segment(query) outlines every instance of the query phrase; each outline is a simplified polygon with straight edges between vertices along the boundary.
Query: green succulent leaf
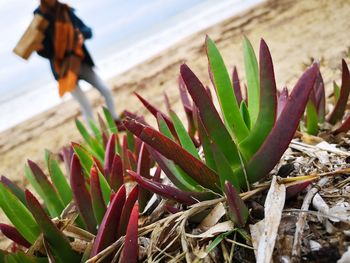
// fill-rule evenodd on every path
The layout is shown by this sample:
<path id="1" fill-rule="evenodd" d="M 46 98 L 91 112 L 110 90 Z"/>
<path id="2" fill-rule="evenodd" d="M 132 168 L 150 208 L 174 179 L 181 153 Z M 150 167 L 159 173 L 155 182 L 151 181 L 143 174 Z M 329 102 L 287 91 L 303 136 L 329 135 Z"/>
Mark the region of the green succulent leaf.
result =
<path id="1" fill-rule="evenodd" d="M 44 201 L 47 208 L 49 212 L 52 217 L 58 217 L 64 209 L 64 205 L 56 189 L 55 188 L 48 179 L 48 177 L 46 176 L 38 165 L 30 160 L 28 160 L 28 165 L 32 172 L 34 176 L 34 177 L 42 191 L 42 195 L 41 197 Z"/>
<path id="2" fill-rule="evenodd" d="M 39 228 L 32 215 L 23 203 L 17 199 L 15 195 L 9 190 L 7 188 L 3 183 L 0 183 L 0 205 L 2 209 L 6 215 L 12 223 L 17 229 L 23 237 L 31 243 L 34 243 L 38 236 L 39 236 L 40 232 Z"/>
<path id="3" fill-rule="evenodd" d="M 260 104 L 259 97 L 260 97 L 259 80 L 258 65 L 254 50 L 248 38 L 244 37 L 243 42 L 243 49 L 245 69 L 248 89 L 247 90 L 248 104 L 248 108 L 250 115 L 251 123 L 250 127 L 254 127 L 258 117 Z"/>
<path id="4" fill-rule="evenodd" d="M 273 128 L 260 148 L 248 162 L 244 168 L 247 173 L 249 182 L 252 183 L 260 179 L 269 173 L 277 163 L 287 148 L 294 135 L 306 106 L 311 91 L 315 82 L 318 73 L 318 69 L 317 65 L 314 65 L 303 74 L 297 83 L 288 99 L 283 111 L 277 120 Z M 243 167 L 240 167 L 234 171 L 239 177 L 244 176 Z"/>
<path id="5" fill-rule="evenodd" d="M 159 154 L 158 154 L 152 150 L 149 152 L 162 168 L 172 182 L 178 187 L 182 190 L 187 191 L 202 191 L 198 187 L 198 183 L 178 166 L 172 161 L 165 158 Z M 175 140 L 165 120 L 161 114 L 157 114 L 157 120 L 159 129 L 161 133 L 173 141 Z"/>
<path id="6" fill-rule="evenodd" d="M 250 118 L 248 108 L 246 102 L 243 100 L 242 99 L 240 106 L 240 112 L 243 119 L 248 129 L 250 130 L 251 126 L 250 128 L 251 123 L 250 122 Z"/>
<path id="7" fill-rule="evenodd" d="M 107 122 L 108 128 L 110 133 L 113 133 L 118 134 L 118 129 L 114 120 L 111 114 L 107 108 L 103 107 L 103 111 L 105 118 Z"/>
<path id="8" fill-rule="evenodd" d="M 77 119 L 76 118 L 75 122 L 78 129 L 80 133 L 91 150 L 102 163 L 104 159 L 104 150 L 101 141 L 101 145 L 98 141 L 98 140 L 91 136 L 83 124 Z M 96 132 L 100 133 L 99 132 L 97 127 L 94 127 L 98 130 Z"/>
<path id="9" fill-rule="evenodd" d="M 72 192 L 67 180 L 64 175 L 58 163 L 54 158 L 52 153 L 49 153 L 48 159 L 47 164 L 48 162 L 48 168 L 51 179 L 61 198 L 64 204 L 64 206 L 67 206 L 72 200 Z"/>
<path id="10" fill-rule="evenodd" d="M 220 104 L 226 126 L 230 132 L 238 142 L 244 139 L 248 134 L 248 130 L 240 114 L 239 107 L 232 85 L 227 69 L 221 56 L 214 42 L 208 37 L 206 39 L 206 49 L 210 68 L 212 73 Z"/>
<path id="11" fill-rule="evenodd" d="M 224 189 L 225 183 L 227 181 L 231 182 L 236 188 L 239 192 L 240 188 L 240 185 L 244 185 L 244 178 L 238 178 L 234 173 L 231 166 L 230 165 L 225 157 L 215 143 L 212 143 L 211 145 L 216 165 L 220 179 L 221 187 L 221 189 Z"/>
<path id="12" fill-rule="evenodd" d="M 318 131 L 318 117 L 316 109 L 314 105 L 310 100 L 307 104 L 306 109 L 306 125 L 307 133 L 313 135 L 317 135 Z"/>
<path id="13" fill-rule="evenodd" d="M 82 145 L 73 142 L 72 145 L 73 148 L 75 153 L 78 157 L 80 161 L 84 171 L 84 175 L 88 178 L 89 178 L 89 174 L 92 166 L 93 164 L 93 160 L 91 155 Z"/>
<path id="14" fill-rule="evenodd" d="M 240 161 L 236 145 L 226 127 L 222 121 L 211 99 L 205 89 L 203 85 L 194 73 L 190 69 L 187 65 L 183 64 L 180 69 L 181 75 L 186 85 L 187 89 L 193 100 L 195 104 L 198 109 L 199 116 L 208 135 L 210 139 L 214 141 L 223 153 L 229 162 L 232 167 L 240 166 Z"/>
<path id="15" fill-rule="evenodd" d="M 63 234 L 56 226 L 51 220 L 44 210 L 41 206 L 37 199 L 26 189 L 26 198 L 28 207 L 35 219 L 49 244 L 52 251 L 56 260 L 61 263 L 70 262 L 79 262 L 80 258 L 78 254 L 74 251 L 70 245 L 68 238 L 63 235 Z"/>
<path id="16" fill-rule="evenodd" d="M 250 123 L 256 123 L 252 127 L 249 136 L 242 141 L 239 145 L 239 148 L 245 160 L 249 160 L 261 146 L 270 132 L 273 127 L 275 123 L 277 106 L 277 101 L 276 86 L 274 74 L 273 65 L 272 59 L 267 45 L 262 38 L 260 46 L 260 89 L 259 94 L 260 98 L 258 115 L 256 121 Z M 250 103 L 248 100 L 248 111 Z M 249 117 L 253 118 L 250 112 Z"/>
<path id="17" fill-rule="evenodd" d="M 174 111 L 170 111 L 170 116 L 175 128 L 177 134 L 181 144 L 183 148 L 193 155 L 195 157 L 200 160 L 200 157 L 196 148 L 191 138 L 187 132 L 181 121 Z"/>

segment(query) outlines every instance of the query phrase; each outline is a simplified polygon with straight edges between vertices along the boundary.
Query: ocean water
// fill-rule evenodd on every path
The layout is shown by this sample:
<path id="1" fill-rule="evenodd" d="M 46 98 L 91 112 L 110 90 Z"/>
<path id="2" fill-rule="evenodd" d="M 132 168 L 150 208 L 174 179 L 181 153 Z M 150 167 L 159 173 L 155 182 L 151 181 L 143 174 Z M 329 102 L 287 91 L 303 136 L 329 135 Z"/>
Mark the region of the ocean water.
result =
<path id="1" fill-rule="evenodd" d="M 93 57 L 97 66 L 97 70 L 103 79 L 107 79 L 122 73 L 145 60 L 153 56 L 184 38 L 198 31 L 208 27 L 263 1 L 264 0 L 178 0 L 132 0 L 128 1 L 114 0 L 95 1 L 91 0 L 72 0 L 66 2 L 76 9 L 76 13 L 85 23 L 93 28 L 94 37 L 86 42 L 87 46 Z M 70 99 L 70 95 L 59 98 L 56 83 L 53 78 L 47 61 L 34 54 L 26 61 L 13 54 L 12 50 L 32 18 L 32 12 L 40 1 L 16 0 L 0 0 L 0 30 L 1 34 L 0 47 L 0 131 L 7 129 L 56 105 Z M 84 89 L 90 89 L 89 85 L 82 85 Z"/>

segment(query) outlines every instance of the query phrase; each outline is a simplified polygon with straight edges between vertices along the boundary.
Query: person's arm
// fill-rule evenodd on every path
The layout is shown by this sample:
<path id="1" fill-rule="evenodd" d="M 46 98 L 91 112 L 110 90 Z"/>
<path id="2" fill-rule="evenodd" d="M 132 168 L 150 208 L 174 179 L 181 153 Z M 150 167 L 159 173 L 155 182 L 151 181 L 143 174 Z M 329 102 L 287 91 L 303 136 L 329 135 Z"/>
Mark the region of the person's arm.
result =
<path id="1" fill-rule="evenodd" d="M 53 53 L 52 36 L 52 26 L 50 20 L 51 20 L 50 17 L 49 17 L 41 12 L 39 8 L 38 8 L 34 11 L 34 15 L 37 14 L 41 15 L 42 16 L 49 21 L 49 24 L 44 33 L 45 37 L 42 42 L 40 46 L 39 44 L 36 50 L 37 54 L 45 58 L 51 58 L 51 57 Z"/>
<path id="2" fill-rule="evenodd" d="M 85 25 L 83 21 L 75 15 L 74 10 L 75 9 L 71 9 L 71 16 L 72 22 L 75 27 L 76 28 L 81 32 L 84 38 L 84 39 L 88 39 L 92 38 L 92 29 L 86 25 Z"/>

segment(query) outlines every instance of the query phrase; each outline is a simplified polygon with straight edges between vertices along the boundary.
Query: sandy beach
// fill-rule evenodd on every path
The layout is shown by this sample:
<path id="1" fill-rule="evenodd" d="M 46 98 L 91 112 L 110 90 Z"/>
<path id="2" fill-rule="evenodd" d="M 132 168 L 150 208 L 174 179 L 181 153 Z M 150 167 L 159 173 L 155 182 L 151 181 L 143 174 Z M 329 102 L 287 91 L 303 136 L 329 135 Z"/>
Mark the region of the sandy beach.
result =
<path id="1" fill-rule="evenodd" d="M 329 94 L 332 80 L 336 80 L 340 84 L 340 72 L 341 58 L 345 58 L 349 64 L 350 40 L 349 36 L 350 24 L 349 16 L 350 10 L 350 2 L 346 0 L 276 0 L 263 3 L 253 9 L 240 14 L 183 40 L 167 50 L 121 75 L 111 79 L 107 82 L 112 86 L 114 99 L 119 113 L 124 109 L 141 114 L 146 114 L 144 108 L 132 93 L 136 91 L 153 103 L 164 109 L 163 100 L 163 92 L 167 93 L 174 108 L 183 116 L 183 112 L 180 107 L 177 84 L 180 63 L 186 62 L 198 75 L 205 83 L 209 84 L 207 73 L 207 62 L 203 46 L 205 35 L 208 34 L 217 44 L 228 67 L 237 65 L 241 78 L 244 79 L 243 61 L 241 46 L 242 36 L 246 34 L 257 50 L 261 36 L 268 43 L 274 62 L 276 78 L 279 88 L 286 86 L 292 88 L 295 82 L 305 68 L 314 59 L 319 59 L 321 63 L 321 69 Z M 0 174 L 5 175 L 14 180 L 23 183 L 23 165 L 27 159 L 42 162 L 44 157 L 44 148 L 55 152 L 72 141 L 79 141 L 80 137 L 74 123 L 74 118 L 80 117 L 78 105 L 73 101 L 68 101 L 12 128 L 1 133 L 0 138 Z M 97 110 L 101 111 L 103 100 L 96 91 L 91 90 L 88 95 Z M 152 123 L 152 117 L 147 115 L 148 120 Z"/>

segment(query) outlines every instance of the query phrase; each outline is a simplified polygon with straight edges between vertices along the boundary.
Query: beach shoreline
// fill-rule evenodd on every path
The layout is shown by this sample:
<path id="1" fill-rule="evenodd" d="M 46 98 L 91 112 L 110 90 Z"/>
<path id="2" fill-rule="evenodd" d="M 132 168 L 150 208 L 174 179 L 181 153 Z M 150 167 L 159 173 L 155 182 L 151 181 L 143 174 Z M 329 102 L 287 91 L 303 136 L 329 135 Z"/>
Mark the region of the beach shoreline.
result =
<path id="1" fill-rule="evenodd" d="M 277 84 L 280 89 L 286 85 L 290 89 L 306 67 L 314 59 L 319 59 L 321 63 L 321 69 L 329 94 L 332 81 L 336 79 L 340 83 L 340 72 L 341 58 L 345 57 L 348 63 L 350 40 L 346 35 L 350 27 L 350 20 L 346 18 L 350 10 L 350 5 L 346 0 L 324 1 L 311 0 L 307 1 L 297 1 L 285 0 L 266 2 L 188 37 L 182 41 L 122 74 L 112 78 L 107 82 L 112 86 L 113 96 L 119 113 L 124 109 L 144 115 L 151 122 L 155 122 L 132 93 L 136 91 L 151 102 L 164 110 L 163 94 L 165 90 L 175 111 L 184 116 L 178 96 L 177 79 L 180 65 L 184 62 L 188 64 L 204 83 L 209 84 L 207 69 L 207 63 L 203 46 L 206 33 L 216 42 L 229 69 L 237 65 L 240 76 L 244 80 L 244 72 L 241 47 L 242 36 L 247 35 L 257 52 L 259 40 L 262 36 L 269 46 L 274 63 Z M 75 101 L 69 100 L 14 127 L 0 133 L 0 154 L 1 158 L 0 173 L 23 185 L 27 184 L 23 176 L 23 166 L 27 159 L 43 163 L 45 149 L 55 152 L 72 141 L 79 141 L 80 137 L 74 123 L 74 119 L 80 116 L 78 106 Z M 103 101 L 98 92 L 92 89 L 88 93 L 88 97 L 93 102 L 94 108 L 100 112 Z"/>

